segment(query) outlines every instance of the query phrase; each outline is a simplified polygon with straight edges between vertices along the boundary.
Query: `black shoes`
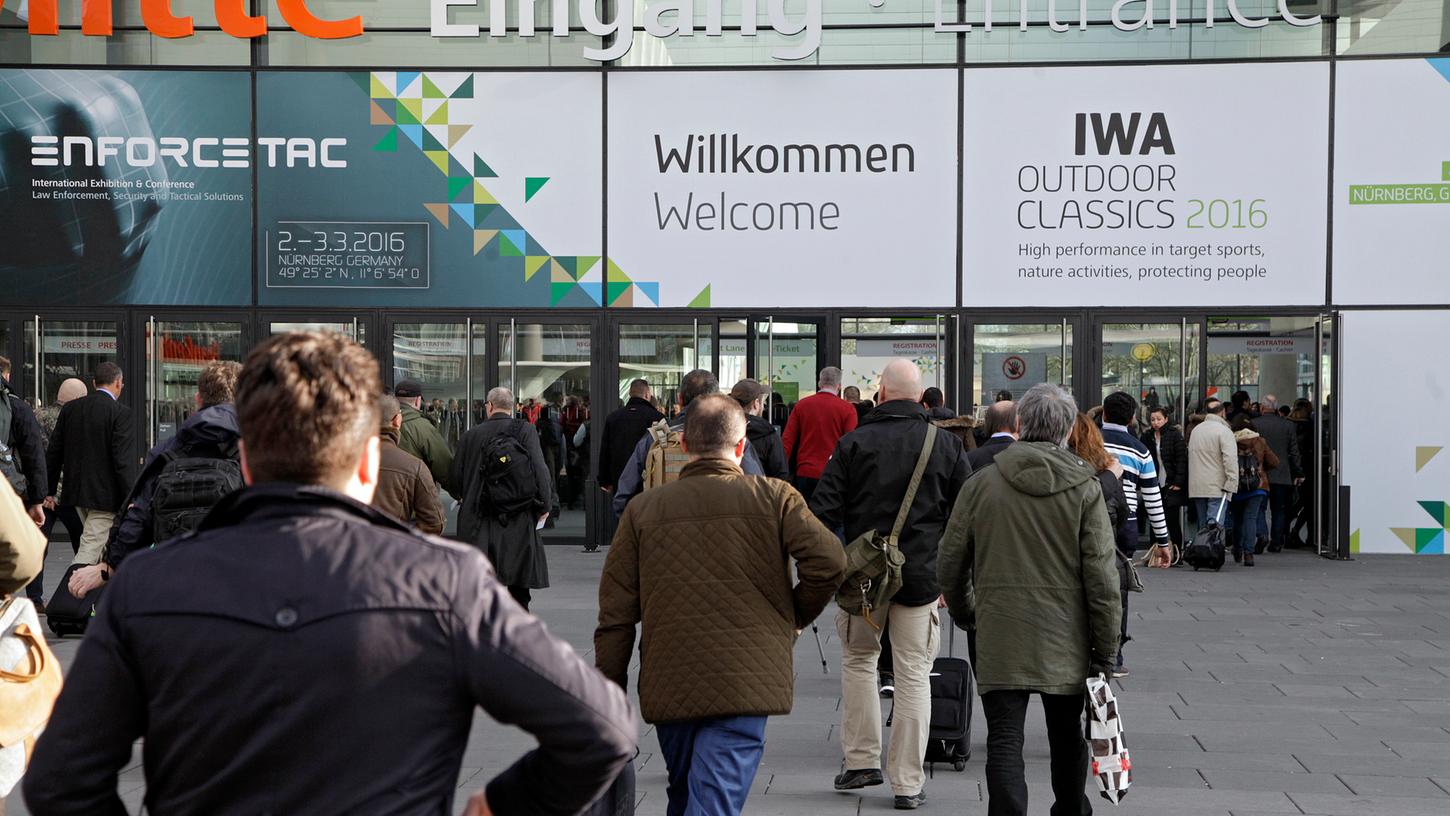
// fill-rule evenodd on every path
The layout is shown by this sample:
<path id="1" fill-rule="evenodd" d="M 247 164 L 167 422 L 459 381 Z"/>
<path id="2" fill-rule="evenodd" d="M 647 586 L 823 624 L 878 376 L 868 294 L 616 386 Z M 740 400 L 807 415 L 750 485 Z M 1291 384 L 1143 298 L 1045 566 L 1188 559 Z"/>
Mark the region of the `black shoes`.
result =
<path id="1" fill-rule="evenodd" d="M 894 808 L 898 810 L 909 810 L 916 809 L 925 804 L 926 799 L 924 790 L 912 796 L 906 796 L 896 795 L 894 801 Z"/>
<path id="2" fill-rule="evenodd" d="M 1254 567 L 1254 554 L 1251 552 L 1244 554 L 1243 562 L 1243 566 L 1248 567 Z"/>
<path id="3" fill-rule="evenodd" d="M 860 769 L 858 770 L 847 770 L 836 776 L 834 780 L 835 790 L 840 791 L 854 790 L 869 787 L 882 785 L 885 781 L 881 769 Z"/>

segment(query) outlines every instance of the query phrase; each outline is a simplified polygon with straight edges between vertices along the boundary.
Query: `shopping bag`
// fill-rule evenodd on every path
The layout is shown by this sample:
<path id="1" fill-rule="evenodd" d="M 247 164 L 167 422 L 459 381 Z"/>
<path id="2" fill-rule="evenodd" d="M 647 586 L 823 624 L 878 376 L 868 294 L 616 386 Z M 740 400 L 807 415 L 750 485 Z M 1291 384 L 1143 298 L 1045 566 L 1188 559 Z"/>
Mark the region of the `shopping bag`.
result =
<path id="1" fill-rule="evenodd" d="M 42 636 L 34 605 L 25 598 L 10 598 L 0 604 L 0 803 L 8 795 L 22 776 L 35 741 L 49 717 L 63 682 L 59 664 Z"/>
<path id="2" fill-rule="evenodd" d="M 1116 805 L 1125 797 L 1131 784 L 1131 758 L 1125 744 L 1118 702 L 1110 684 L 1105 677 L 1089 677 L 1087 681 L 1089 733 L 1092 754 L 1091 769 L 1096 779 L 1099 792 L 1106 799 Z"/>

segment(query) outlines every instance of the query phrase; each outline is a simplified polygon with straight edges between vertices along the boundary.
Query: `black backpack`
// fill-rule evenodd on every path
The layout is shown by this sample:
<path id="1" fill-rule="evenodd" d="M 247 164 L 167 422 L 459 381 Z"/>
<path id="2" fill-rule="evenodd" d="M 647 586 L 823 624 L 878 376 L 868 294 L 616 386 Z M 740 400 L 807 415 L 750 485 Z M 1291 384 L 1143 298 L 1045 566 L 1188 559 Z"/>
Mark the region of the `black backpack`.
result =
<path id="1" fill-rule="evenodd" d="M 480 490 L 477 499 L 477 507 L 480 518 L 491 515 L 500 519 L 533 510 L 539 489 L 523 434 L 529 431 L 528 423 L 519 419 L 512 419 L 507 427 L 490 439 L 484 450 L 479 473 Z"/>
<path id="2" fill-rule="evenodd" d="M 210 510 L 226 496 L 244 486 L 236 443 L 232 442 L 220 450 L 210 446 L 207 450 L 183 448 L 166 453 L 167 461 L 157 477 L 151 505 L 153 542 L 160 543 L 195 530 Z"/>
<path id="3" fill-rule="evenodd" d="M 1261 490 L 1261 468 L 1257 457 L 1252 452 L 1240 452 L 1238 458 L 1239 473 L 1238 492 L 1243 493 Z"/>
<path id="4" fill-rule="evenodd" d="M 22 497 L 26 496 L 28 481 L 21 470 L 11 446 L 11 430 L 13 419 L 13 411 L 10 401 L 12 393 L 4 381 L 0 379 L 0 476 L 13 487 L 16 493 Z"/>

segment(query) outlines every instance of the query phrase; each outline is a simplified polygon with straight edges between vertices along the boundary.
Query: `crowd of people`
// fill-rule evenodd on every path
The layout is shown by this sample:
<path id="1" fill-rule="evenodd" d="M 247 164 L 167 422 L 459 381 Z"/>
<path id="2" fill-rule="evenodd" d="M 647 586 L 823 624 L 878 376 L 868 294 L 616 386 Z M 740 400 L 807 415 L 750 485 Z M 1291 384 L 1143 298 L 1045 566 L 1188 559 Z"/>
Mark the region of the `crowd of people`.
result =
<path id="1" fill-rule="evenodd" d="M 0 593 L 38 587 L 48 525 L 74 511 L 76 566 L 55 592 L 100 600 L 22 784 L 34 814 L 120 812 L 116 777 L 144 737 L 148 811 L 226 813 L 315 811 L 447 812 L 475 706 L 534 735 L 539 744 L 469 801 L 467 813 L 575 814 L 625 793 L 639 736 L 626 690 L 637 641 L 639 715 L 654 726 L 668 776 L 669 814 L 740 814 L 764 752 L 766 719 L 792 710 L 795 640 L 832 604 L 841 650 L 841 773 L 826 784 L 841 792 L 888 785 L 895 809 L 925 806 L 932 673 L 944 622 L 965 632 L 986 720 L 988 812 L 998 816 L 1027 813 L 1022 730 L 1030 696 L 1040 695 L 1048 722 L 1054 813 L 1090 814 L 1083 682 L 1090 676 L 1122 676 L 1132 557 L 1146 535 L 1153 567 L 1168 567 L 1183 534 L 1178 509 L 1231 517 L 1242 562 L 1285 545 L 1301 463 L 1299 431 L 1267 395 L 1259 408 L 1208 400 L 1182 433 L 1157 406 L 1137 434 L 1138 402 L 1125 392 L 1108 395 L 1096 422 L 1054 384 L 999 396 L 979 422 L 953 414 L 908 359 L 888 363 L 869 402 L 831 366 L 778 427 L 767 387 L 745 378 L 725 392 L 709 370 L 683 375 L 670 410 L 661 412 L 645 379 L 628 383 L 626 402 L 599 424 L 597 478 L 618 524 L 602 568 L 592 667 L 527 611 L 550 577 L 540 534 L 558 508 L 569 438 L 588 439 L 588 404 L 520 402 L 507 387 L 488 390 L 482 417 L 450 444 L 412 379 L 383 390 L 375 359 L 339 335 L 294 332 L 263 341 L 242 364 L 211 362 L 198 375 L 197 410 L 132 473 L 120 370 L 109 362 L 96 368 L 93 393 L 73 388 L 49 431 L 17 396 L 2 393 L 11 431 L 0 448 L 14 490 L 0 490 Z M 894 698 L 889 743 L 883 746 L 880 695 L 883 674 Z M 439 487 L 458 500 L 457 530 L 446 540 Z"/>

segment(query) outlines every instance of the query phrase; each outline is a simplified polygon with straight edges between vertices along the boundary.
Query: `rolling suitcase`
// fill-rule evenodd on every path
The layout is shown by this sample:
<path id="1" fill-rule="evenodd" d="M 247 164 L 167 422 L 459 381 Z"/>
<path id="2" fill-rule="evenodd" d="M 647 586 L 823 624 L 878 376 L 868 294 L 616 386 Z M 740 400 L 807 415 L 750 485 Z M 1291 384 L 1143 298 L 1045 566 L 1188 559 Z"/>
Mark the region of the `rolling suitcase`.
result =
<path id="1" fill-rule="evenodd" d="M 1220 503 L 1217 518 L 1207 520 L 1204 525 L 1196 534 L 1194 540 L 1185 547 L 1182 556 L 1183 561 L 1196 571 L 1204 568 L 1219 571 L 1226 561 L 1226 533 L 1222 525 L 1223 517 L 1228 501 L 1226 496 Z"/>
<path id="2" fill-rule="evenodd" d="M 970 740 L 975 691 L 973 670 L 969 660 L 954 657 L 955 626 L 948 615 L 949 643 L 948 657 L 938 657 L 934 662 L 930 678 L 931 706 L 930 727 L 925 761 L 930 765 L 937 763 L 950 764 L 957 772 L 964 771 L 971 753 Z"/>
<path id="3" fill-rule="evenodd" d="M 72 574 L 83 565 L 73 564 L 67 568 L 51 598 L 47 600 L 46 607 L 47 625 L 58 638 L 68 635 L 83 635 L 93 615 L 104 588 L 104 584 L 89 593 L 83 598 L 77 598 L 69 592 L 68 585 Z"/>

